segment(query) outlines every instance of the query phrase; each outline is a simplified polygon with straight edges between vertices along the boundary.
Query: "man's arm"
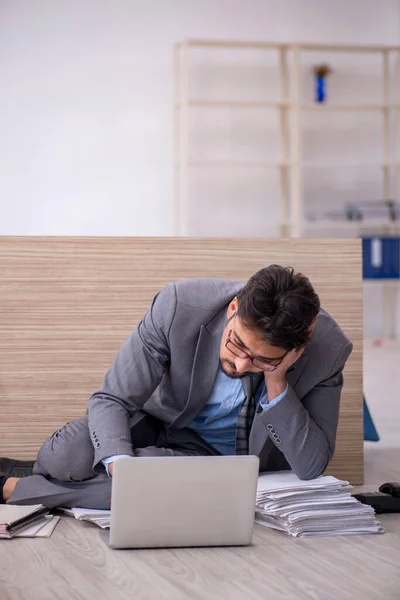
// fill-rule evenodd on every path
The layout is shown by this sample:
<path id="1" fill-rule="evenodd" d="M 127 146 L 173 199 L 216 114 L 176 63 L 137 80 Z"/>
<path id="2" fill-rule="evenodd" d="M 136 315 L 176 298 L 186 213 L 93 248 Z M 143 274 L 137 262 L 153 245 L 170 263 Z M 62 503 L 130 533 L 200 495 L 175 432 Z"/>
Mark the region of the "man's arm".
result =
<path id="1" fill-rule="evenodd" d="M 111 367 L 106 374 L 99 390 L 92 394 L 88 404 L 88 420 L 91 439 L 95 450 L 94 469 L 99 472 L 99 463 L 105 458 L 119 454 L 133 455 L 133 451 L 130 432 L 130 419 L 137 410 L 141 409 L 159 384 L 170 362 L 169 333 L 176 309 L 176 294 L 174 284 L 169 284 L 154 299 L 151 307 L 130 337 L 119 350 Z"/>
<path id="2" fill-rule="evenodd" d="M 343 384 L 343 377 L 342 372 L 346 361 L 352 350 L 352 344 L 348 343 L 339 353 L 329 376 L 315 387 L 300 401 L 293 389 L 290 385 L 285 395 L 281 400 L 259 415 L 263 425 L 267 428 L 271 438 L 277 447 L 282 451 L 293 470 L 300 479 L 311 479 L 317 477 L 323 473 L 334 454 L 339 413 L 340 397 Z M 282 388 L 276 383 L 272 383 L 271 397 Z"/>

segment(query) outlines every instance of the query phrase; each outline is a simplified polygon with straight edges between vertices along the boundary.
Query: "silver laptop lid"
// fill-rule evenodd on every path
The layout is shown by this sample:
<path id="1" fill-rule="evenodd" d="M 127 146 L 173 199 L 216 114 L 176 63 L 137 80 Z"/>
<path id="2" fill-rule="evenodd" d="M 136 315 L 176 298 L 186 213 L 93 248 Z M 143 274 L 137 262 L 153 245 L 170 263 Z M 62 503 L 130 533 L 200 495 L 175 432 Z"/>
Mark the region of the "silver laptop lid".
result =
<path id="1" fill-rule="evenodd" d="M 197 456 L 193 457 L 176 457 L 122 458 L 114 463 L 111 509 L 110 545 L 119 548 L 171 547 L 227 545 L 243 545 L 251 543 L 253 528 L 259 460 L 256 456 Z"/>

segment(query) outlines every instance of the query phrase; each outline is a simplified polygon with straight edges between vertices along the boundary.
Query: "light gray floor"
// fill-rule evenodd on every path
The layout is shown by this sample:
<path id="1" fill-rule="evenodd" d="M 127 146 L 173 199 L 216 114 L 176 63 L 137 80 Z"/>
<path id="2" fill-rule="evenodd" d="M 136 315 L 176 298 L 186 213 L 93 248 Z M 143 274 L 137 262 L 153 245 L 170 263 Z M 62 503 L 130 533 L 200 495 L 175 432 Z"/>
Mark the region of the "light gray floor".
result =
<path id="1" fill-rule="evenodd" d="M 167 600 L 202 599 L 251 600 L 352 599 L 384 600 L 400 599 L 400 514 L 384 516 L 380 519 L 386 530 L 385 535 L 297 540 L 256 525 L 253 547 L 239 548 L 129 551 L 112 551 L 103 543 L 98 528 L 63 517 L 50 539 L 0 541 L 0 600 L 141 600 L 148 599 Z M 379 444 L 367 443 L 365 449 L 365 489 L 374 490 L 384 481 L 400 479 L 400 346 L 376 348 L 367 343 L 365 350 L 365 389 L 367 400 L 382 439 Z"/>

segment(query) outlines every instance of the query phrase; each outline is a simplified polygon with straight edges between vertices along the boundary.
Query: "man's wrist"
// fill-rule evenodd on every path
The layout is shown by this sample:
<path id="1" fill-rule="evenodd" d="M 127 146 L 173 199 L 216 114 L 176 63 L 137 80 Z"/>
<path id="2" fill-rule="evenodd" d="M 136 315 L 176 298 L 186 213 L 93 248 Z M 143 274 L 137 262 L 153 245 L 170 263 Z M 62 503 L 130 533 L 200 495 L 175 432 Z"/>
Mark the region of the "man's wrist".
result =
<path id="1" fill-rule="evenodd" d="M 132 456 L 127 454 L 120 454 L 118 455 L 113 455 L 102 459 L 102 462 L 105 468 L 106 472 L 109 477 L 112 476 L 113 472 L 113 463 L 117 460 L 121 458 L 132 458 Z"/>
<path id="2" fill-rule="evenodd" d="M 270 402 L 285 392 L 287 383 L 285 378 L 281 378 L 277 380 L 270 380 L 266 379 L 266 385 L 268 396 L 268 402 Z"/>

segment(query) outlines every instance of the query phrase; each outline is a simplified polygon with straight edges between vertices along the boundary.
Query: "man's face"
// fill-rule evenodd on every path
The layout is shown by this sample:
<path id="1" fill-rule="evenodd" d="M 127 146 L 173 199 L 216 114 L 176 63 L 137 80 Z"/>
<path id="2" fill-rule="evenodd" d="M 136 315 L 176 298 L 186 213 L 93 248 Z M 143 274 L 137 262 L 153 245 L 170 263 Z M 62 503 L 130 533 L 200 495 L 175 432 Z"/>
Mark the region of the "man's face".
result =
<path id="1" fill-rule="evenodd" d="M 227 312 L 228 322 L 222 335 L 220 350 L 220 364 L 222 369 L 226 375 L 232 378 L 241 378 L 248 374 L 259 372 L 263 370 L 262 365 L 264 364 L 267 369 L 269 365 L 273 366 L 286 356 L 288 350 L 267 344 L 264 340 L 253 331 L 245 327 L 236 315 L 237 309 L 237 299 L 235 298 L 230 304 Z M 247 354 L 255 359 L 255 365 L 248 357 L 242 358 L 236 355 L 236 351 L 240 354 Z M 225 345 L 229 339 L 228 347 Z"/>

